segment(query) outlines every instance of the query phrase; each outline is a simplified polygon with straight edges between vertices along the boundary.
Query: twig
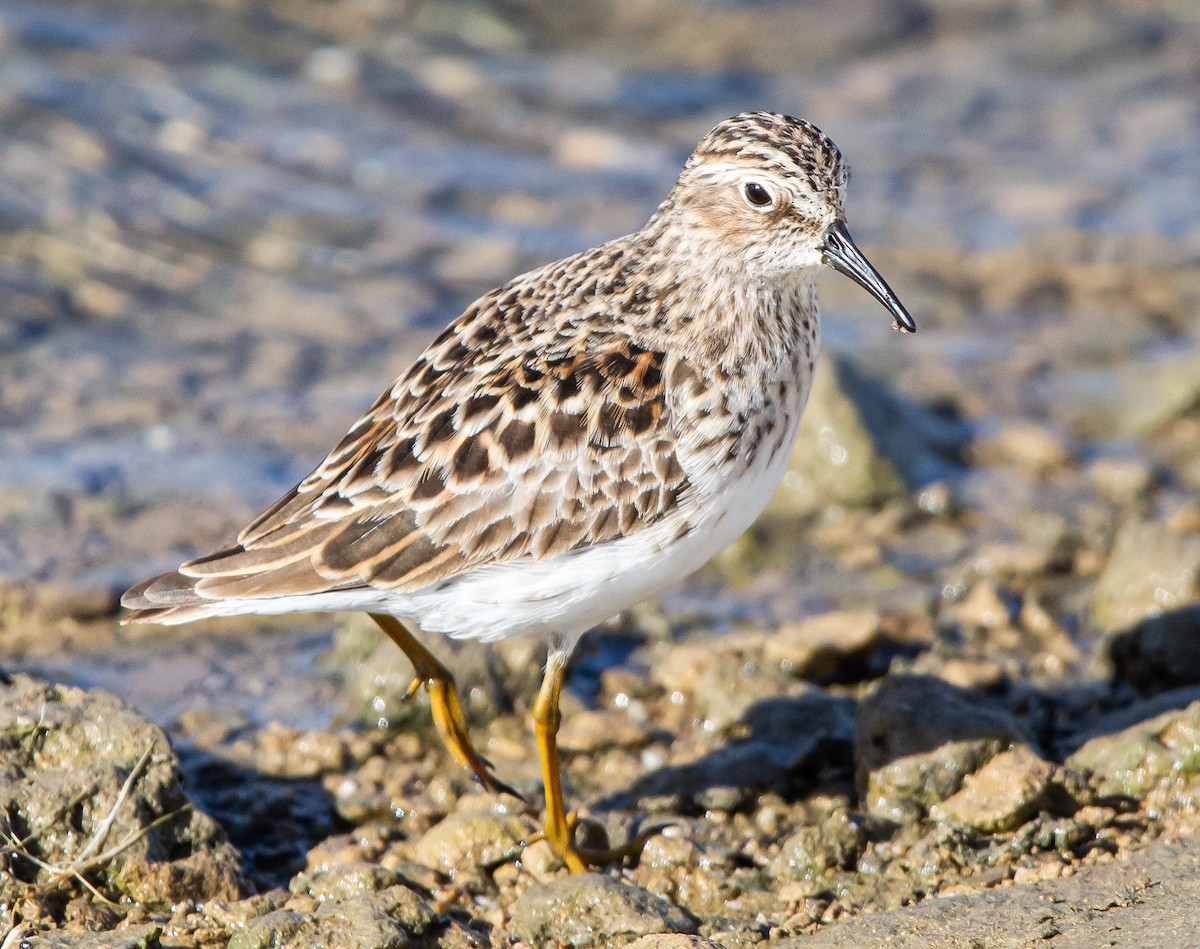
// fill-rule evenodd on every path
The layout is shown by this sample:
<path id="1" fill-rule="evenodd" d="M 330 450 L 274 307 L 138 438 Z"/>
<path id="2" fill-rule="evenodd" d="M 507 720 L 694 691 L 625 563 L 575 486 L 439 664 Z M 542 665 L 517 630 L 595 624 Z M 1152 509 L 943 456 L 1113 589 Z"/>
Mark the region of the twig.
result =
<path id="1" fill-rule="evenodd" d="M 87 794 L 91 793 L 91 789 L 75 799 L 62 809 L 46 827 L 22 840 L 17 838 L 11 827 L 11 820 L 5 811 L 4 835 L 9 841 L 13 853 L 31 862 L 51 875 L 48 885 L 52 885 L 67 877 L 72 877 L 105 904 L 115 905 L 84 877 L 85 873 L 110 861 L 135 844 L 156 828 L 192 808 L 190 802 L 169 813 L 160 816 L 145 826 L 130 834 L 120 843 L 98 854 L 93 853 L 106 838 L 115 820 L 117 812 L 129 795 L 134 785 L 145 769 L 153 749 L 152 744 L 141 756 L 124 783 L 112 807 L 83 849 L 67 866 L 56 866 L 31 854 L 26 845 L 56 822 Z M 7 936 L 0 949 L 8 946 Z"/>
<path id="2" fill-rule="evenodd" d="M 73 865 L 83 862 L 96 850 L 105 839 L 115 820 L 117 812 L 128 796 L 134 784 L 143 771 L 151 756 L 153 748 L 152 743 L 145 751 L 134 766 L 123 785 L 114 804 L 84 848 L 73 861 Z"/>
<path id="3" fill-rule="evenodd" d="M 52 879 L 48 882 L 51 886 L 66 876 L 72 876 L 95 896 L 104 903 L 115 906 L 116 904 L 101 893 L 77 871 L 70 867 L 62 868 L 44 861 L 30 853 L 24 848 L 20 846 L 14 835 L 8 833 L 9 840 L 17 847 L 13 852 L 52 874 Z"/>
<path id="4" fill-rule="evenodd" d="M 29 929 L 22 926 L 15 926 L 9 930 L 2 943 L 0 943 L 0 949 L 15 949 L 20 943 L 29 933 Z"/>
<path id="5" fill-rule="evenodd" d="M 186 803 L 172 812 L 160 816 L 146 826 L 131 834 L 122 842 L 106 851 L 87 860 L 76 860 L 66 869 L 79 872 L 85 872 L 109 861 L 139 841 L 156 828 L 192 808 L 191 803 Z"/>

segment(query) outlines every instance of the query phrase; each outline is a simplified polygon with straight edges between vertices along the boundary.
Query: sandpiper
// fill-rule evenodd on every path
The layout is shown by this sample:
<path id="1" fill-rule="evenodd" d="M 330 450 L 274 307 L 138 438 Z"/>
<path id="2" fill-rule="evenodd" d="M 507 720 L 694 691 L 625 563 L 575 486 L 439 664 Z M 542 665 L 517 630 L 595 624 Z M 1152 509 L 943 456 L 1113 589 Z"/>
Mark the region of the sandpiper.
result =
<path id="1" fill-rule="evenodd" d="M 416 672 L 410 694 L 425 685 L 439 733 L 451 754 L 493 792 L 511 792 L 472 746 L 452 674 L 409 630 L 490 641 L 526 634 L 549 641 L 548 664 L 533 714 L 546 794 L 545 838 L 573 872 L 636 852 L 646 833 L 622 847 L 599 850 L 578 846 L 563 801 L 556 736 L 566 664 L 578 639 L 594 625 L 689 574 L 742 533 L 764 508 L 784 471 L 810 387 L 819 345 L 816 276 L 827 265 L 853 278 L 890 310 L 896 329 L 912 333 L 916 326 L 900 301 L 852 241 L 843 215 L 847 169 L 835 144 L 810 123 L 783 115 L 753 111 L 723 121 L 699 142 L 670 193 L 641 230 L 515 278 L 476 301 L 393 383 L 314 471 L 242 531 L 232 545 L 137 585 L 122 597 L 131 621 L 176 624 L 206 617 L 300 611 L 366 611 L 410 658 Z"/>

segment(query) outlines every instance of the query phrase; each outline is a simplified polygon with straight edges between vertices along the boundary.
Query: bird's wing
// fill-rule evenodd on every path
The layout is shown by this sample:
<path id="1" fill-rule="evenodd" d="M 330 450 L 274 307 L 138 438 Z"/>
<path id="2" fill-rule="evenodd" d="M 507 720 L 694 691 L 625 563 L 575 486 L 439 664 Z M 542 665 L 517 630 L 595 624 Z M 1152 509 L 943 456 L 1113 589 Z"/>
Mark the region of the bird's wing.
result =
<path id="1" fill-rule="evenodd" d="M 540 305 L 515 283 L 485 296 L 450 326 L 371 408 L 314 471 L 239 534 L 236 544 L 132 589 L 122 602 L 136 609 L 191 605 L 204 601 L 301 595 L 367 587 L 403 592 L 424 588 L 484 565 L 526 558 L 541 559 L 632 534 L 671 515 L 689 488 L 670 423 L 666 383 L 669 355 L 639 346 L 609 321 L 592 321 L 585 305 L 542 321 L 529 308 Z"/>

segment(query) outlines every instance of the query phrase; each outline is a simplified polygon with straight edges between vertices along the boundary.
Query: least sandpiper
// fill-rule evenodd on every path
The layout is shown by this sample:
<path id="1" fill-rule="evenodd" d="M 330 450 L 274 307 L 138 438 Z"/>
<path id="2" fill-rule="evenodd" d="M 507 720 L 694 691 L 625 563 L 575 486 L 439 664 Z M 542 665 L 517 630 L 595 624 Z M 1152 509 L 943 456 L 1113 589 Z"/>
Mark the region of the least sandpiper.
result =
<path id="1" fill-rule="evenodd" d="M 451 754 L 493 792 L 509 791 L 470 743 L 453 676 L 408 630 L 490 642 L 525 634 L 548 640 L 550 656 L 533 713 L 546 793 L 545 837 L 573 872 L 636 851 L 645 835 L 618 849 L 587 849 L 574 843 L 574 822 L 564 811 L 556 737 L 565 666 L 578 638 L 594 625 L 689 574 L 742 533 L 764 508 L 785 469 L 812 378 L 820 340 L 815 280 L 824 265 L 852 277 L 888 308 L 899 331 L 916 327 L 897 297 L 852 241 L 843 216 L 847 169 L 835 144 L 808 121 L 757 111 L 725 120 L 701 140 L 665 201 L 641 230 L 513 279 L 475 302 L 392 384 L 315 470 L 239 534 L 233 545 L 139 584 L 122 597 L 132 621 L 177 624 L 205 617 L 300 611 L 367 611 L 408 656 L 417 674 L 409 693 L 426 685 L 437 729 Z"/>

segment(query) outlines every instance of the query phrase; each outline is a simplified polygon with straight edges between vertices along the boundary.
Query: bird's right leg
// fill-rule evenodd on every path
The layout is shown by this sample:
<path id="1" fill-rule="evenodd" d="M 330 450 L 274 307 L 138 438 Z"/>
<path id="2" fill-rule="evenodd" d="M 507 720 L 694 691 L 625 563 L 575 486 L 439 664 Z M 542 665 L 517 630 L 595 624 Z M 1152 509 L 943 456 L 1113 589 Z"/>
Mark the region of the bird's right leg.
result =
<path id="1" fill-rule="evenodd" d="M 471 743 L 466 720 L 452 673 L 393 616 L 371 613 L 371 617 L 406 655 L 414 667 L 415 677 L 406 694 L 411 697 L 423 684 L 429 694 L 432 717 L 438 732 L 446 748 L 455 759 L 470 771 L 485 788 L 493 793 L 507 793 L 519 798 L 523 797 L 517 791 L 496 777 L 489 762 L 476 751 Z"/>

